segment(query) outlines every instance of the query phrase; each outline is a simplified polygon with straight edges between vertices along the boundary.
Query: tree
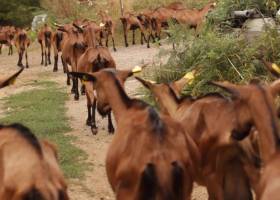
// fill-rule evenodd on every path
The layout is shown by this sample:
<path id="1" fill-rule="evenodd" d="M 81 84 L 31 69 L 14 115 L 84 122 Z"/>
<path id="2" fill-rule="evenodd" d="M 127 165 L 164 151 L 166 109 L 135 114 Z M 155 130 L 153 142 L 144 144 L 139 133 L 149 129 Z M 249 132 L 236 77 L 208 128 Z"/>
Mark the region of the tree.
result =
<path id="1" fill-rule="evenodd" d="M 13 25 L 22 27 L 25 26 L 29 25 L 32 20 L 34 11 L 36 11 L 40 6 L 40 0 L 1 0 L 0 3 L 0 25 Z"/>

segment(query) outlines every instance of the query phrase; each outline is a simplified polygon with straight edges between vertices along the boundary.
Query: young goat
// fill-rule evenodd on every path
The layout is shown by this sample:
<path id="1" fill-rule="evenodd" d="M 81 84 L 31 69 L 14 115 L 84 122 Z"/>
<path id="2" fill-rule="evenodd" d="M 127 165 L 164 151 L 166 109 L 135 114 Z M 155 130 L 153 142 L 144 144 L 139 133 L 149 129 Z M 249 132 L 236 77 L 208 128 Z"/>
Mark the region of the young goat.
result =
<path id="1" fill-rule="evenodd" d="M 88 81 L 92 81 L 95 86 L 97 93 L 97 100 L 101 103 L 99 109 L 101 110 L 106 109 L 103 102 L 108 102 L 114 114 L 117 125 L 116 133 L 109 148 L 106 160 L 106 168 L 108 179 L 115 194 L 117 200 L 142 200 L 146 199 L 177 200 L 181 200 L 190 199 L 190 195 L 192 191 L 193 181 L 196 169 L 196 164 L 192 159 L 190 141 L 185 136 L 184 131 L 181 125 L 171 118 L 165 115 L 159 115 L 153 108 L 142 101 L 134 99 L 128 97 L 119 81 L 123 75 L 121 71 L 103 70 L 92 74 L 72 73 Z"/>
<path id="2" fill-rule="evenodd" d="M 0 169 L 0 183 L 1 187 L 0 192 L 0 199 L 6 200 L 10 199 L 17 200 L 68 200 L 67 187 L 62 173 L 58 166 L 57 153 L 53 145 L 45 141 L 41 142 L 31 133 L 29 129 L 20 124 L 13 124 L 6 126 L 0 125 L 0 150 L 1 154 Z"/>
<path id="3" fill-rule="evenodd" d="M 11 76 L 7 78 L 0 79 L 0 89 L 10 85 L 14 83 L 16 79 L 21 73 L 24 69 L 25 68 L 21 68 L 20 70 Z"/>
<path id="4" fill-rule="evenodd" d="M 249 155 L 245 155 L 242 145 L 237 144 L 231 140 L 231 132 L 247 131 L 251 130 L 246 118 L 236 122 L 236 116 L 229 101 L 217 94 L 212 94 L 196 99 L 189 97 L 181 99 L 178 96 L 184 85 L 191 80 L 184 77 L 178 81 L 170 84 L 154 84 L 141 78 L 137 78 L 144 86 L 151 90 L 160 106 L 161 111 L 169 115 L 180 122 L 183 126 L 186 134 L 190 134 L 198 146 L 201 155 L 204 159 L 201 166 L 201 171 L 199 175 L 198 183 L 206 186 L 209 194 L 209 199 L 215 199 L 219 200 L 226 199 L 238 199 L 246 200 L 252 198 L 250 190 L 249 179 L 244 168 L 245 163 L 247 168 L 254 169 L 254 156 Z M 237 194 L 236 190 L 240 191 Z M 249 147 L 244 150 L 250 149 Z"/>

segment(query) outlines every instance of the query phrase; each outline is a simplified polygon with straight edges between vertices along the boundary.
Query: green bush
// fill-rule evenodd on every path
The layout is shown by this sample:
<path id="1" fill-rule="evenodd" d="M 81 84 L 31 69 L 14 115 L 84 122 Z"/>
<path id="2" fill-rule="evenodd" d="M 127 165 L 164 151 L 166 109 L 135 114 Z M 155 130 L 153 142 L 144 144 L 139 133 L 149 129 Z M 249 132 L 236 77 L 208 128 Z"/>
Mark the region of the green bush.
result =
<path id="1" fill-rule="evenodd" d="M 30 24 L 33 18 L 33 13 L 39 9 L 40 9 L 40 4 L 39 0 L 1 0 L 0 5 L 0 24 L 7 25 L 13 25 L 22 27 L 26 26 L 30 26 Z"/>
<path id="2" fill-rule="evenodd" d="M 280 63 L 280 37 L 276 30 L 271 29 L 266 32 L 257 40 L 253 43 L 249 43 L 245 38 L 236 33 L 227 34 L 218 32 L 212 28 L 206 27 L 201 33 L 199 37 L 195 37 L 192 31 L 186 29 L 181 27 L 173 27 L 171 32 L 173 36 L 172 40 L 175 42 L 176 50 L 172 51 L 170 58 L 167 64 L 163 66 L 157 66 L 153 72 L 153 79 L 158 82 L 168 82 L 178 79 L 188 72 L 194 69 L 198 71 L 197 75 L 194 82 L 186 88 L 185 93 L 190 93 L 193 95 L 200 95 L 216 90 L 207 83 L 210 81 L 227 80 L 236 83 L 246 82 L 252 79 L 256 78 L 264 80 L 269 80 L 272 78 L 259 60 L 260 49 L 264 52 L 266 59 Z"/>

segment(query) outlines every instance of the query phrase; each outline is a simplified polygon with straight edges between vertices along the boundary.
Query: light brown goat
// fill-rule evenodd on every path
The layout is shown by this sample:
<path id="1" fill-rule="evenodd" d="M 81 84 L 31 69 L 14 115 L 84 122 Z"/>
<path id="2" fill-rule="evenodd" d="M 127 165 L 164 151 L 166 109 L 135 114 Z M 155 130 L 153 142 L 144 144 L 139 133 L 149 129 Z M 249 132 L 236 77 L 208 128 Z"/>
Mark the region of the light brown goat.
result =
<path id="1" fill-rule="evenodd" d="M 115 194 L 117 200 L 142 200 L 146 199 L 177 200 L 181 200 L 190 199 L 196 169 L 196 164 L 190 150 L 193 146 L 189 145 L 192 140 L 188 140 L 181 125 L 171 118 L 165 115 L 159 115 L 153 108 L 142 101 L 134 99 L 128 97 L 119 81 L 123 75 L 122 71 L 102 70 L 93 74 L 75 73 L 72 74 L 89 81 L 92 81 L 96 89 L 98 102 L 108 102 L 114 114 L 117 125 L 116 133 L 109 148 L 106 160 L 106 168 L 108 179 Z M 101 103 L 99 110 L 107 109 Z"/>
<path id="2" fill-rule="evenodd" d="M 3 88 L 10 85 L 14 83 L 16 79 L 21 73 L 24 69 L 25 68 L 21 68 L 20 70 L 11 76 L 7 78 L 2 78 L 1 76 L 0 81 L 0 88 Z"/>
<path id="3" fill-rule="evenodd" d="M 233 108 L 230 102 L 218 94 L 212 94 L 196 99 L 188 97 L 181 99 L 177 97 L 185 84 L 189 81 L 185 78 L 170 84 L 154 84 L 141 78 L 137 78 L 145 86 L 151 90 L 160 106 L 162 112 L 171 116 L 182 124 L 187 134 L 190 134 L 198 146 L 203 160 L 197 182 L 207 187 L 209 199 L 242 199 L 246 200 L 252 198 L 250 190 L 249 178 L 246 169 L 255 169 L 256 177 L 259 173 L 255 165 L 255 154 L 246 155 L 247 151 L 244 152 L 244 146 L 237 144 L 231 140 L 232 132 L 236 134 L 240 132 L 249 132 L 251 127 L 247 118 L 237 118 Z M 234 192 L 238 189 L 238 193 Z"/>
<path id="4" fill-rule="evenodd" d="M 44 25 L 40 30 L 38 33 L 37 38 L 39 45 L 40 43 L 41 49 L 41 65 L 45 65 L 46 66 L 49 64 L 51 64 L 51 57 L 50 59 L 51 53 L 51 49 L 53 33 L 51 27 L 50 27 L 46 24 L 44 24 Z"/>
<path id="5" fill-rule="evenodd" d="M 0 167 L 0 182 L 1 186 L 0 193 L 0 199 L 21 200 L 68 200 L 67 187 L 62 173 L 58 165 L 57 154 L 55 148 L 49 143 L 45 141 L 41 142 L 33 135 L 28 128 L 20 124 L 14 124 L 6 126 L 0 125 L 0 150 L 1 156 Z"/>
<path id="6" fill-rule="evenodd" d="M 216 7 L 216 3 L 210 2 L 200 10 L 194 9 L 183 9 L 179 10 L 174 13 L 173 18 L 174 19 L 179 23 L 185 25 L 186 25 L 190 28 L 195 28 L 196 32 L 198 32 L 206 15 L 210 12 Z"/>

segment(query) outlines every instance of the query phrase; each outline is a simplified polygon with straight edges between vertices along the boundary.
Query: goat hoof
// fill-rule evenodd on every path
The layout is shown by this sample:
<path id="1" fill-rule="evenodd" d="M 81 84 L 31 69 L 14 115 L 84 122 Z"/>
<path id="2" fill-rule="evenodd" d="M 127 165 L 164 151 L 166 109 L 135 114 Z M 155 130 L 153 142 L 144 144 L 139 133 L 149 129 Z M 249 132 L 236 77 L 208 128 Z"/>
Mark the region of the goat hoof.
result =
<path id="1" fill-rule="evenodd" d="M 129 45 L 127 44 L 124 46 L 129 47 Z"/>
<path id="2" fill-rule="evenodd" d="M 81 95 L 83 96 L 86 95 L 85 91 L 81 91 Z"/>
<path id="3" fill-rule="evenodd" d="M 112 49 L 116 52 L 117 51 L 116 48 Z"/>
<path id="4" fill-rule="evenodd" d="M 26 68 L 29 68 L 29 65 L 26 65 Z M 24 67 L 23 65 L 22 67 Z"/>
<path id="5" fill-rule="evenodd" d="M 97 127 L 92 127 L 91 130 L 93 135 L 96 135 L 98 131 Z"/>
<path id="6" fill-rule="evenodd" d="M 91 119 L 87 119 L 86 121 L 86 125 L 92 127 L 92 124 Z"/>
<path id="7" fill-rule="evenodd" d="M 59 69 L 55 68 L 54 67 L 53 72 L 57 72 L 58 70 Z"/>
<path id="8" fill-rule="evenodd" d="M 114 134 L 115 131 L 114 128 L 109 128 L 108 130 L 109 134 Z"/>
<path id="9" fill-rule="evenodd" d="M 75 95 L 74 98 L 75 101 L 79 101 L 79 96 L 77 95 Z"/>

